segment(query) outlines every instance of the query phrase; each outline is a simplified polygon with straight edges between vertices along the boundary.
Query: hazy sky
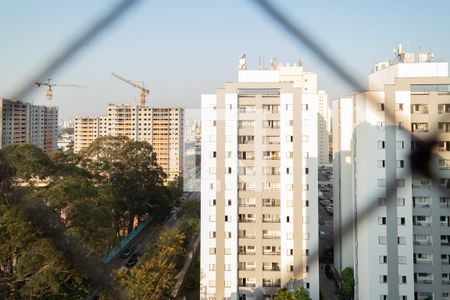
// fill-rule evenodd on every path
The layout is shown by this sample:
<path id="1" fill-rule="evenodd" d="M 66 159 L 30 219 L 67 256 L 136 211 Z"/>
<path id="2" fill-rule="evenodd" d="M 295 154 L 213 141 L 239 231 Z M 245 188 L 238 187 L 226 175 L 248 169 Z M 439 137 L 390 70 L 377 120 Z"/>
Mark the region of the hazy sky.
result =
<path id="1" fill-rule="evenodd" d="M 170 105 L 195 108 L 200 106 L 200 93 L 212 93 L 226 81 L 236 81 L 238 57 L 245 52 L 250 67 L 257 67 L 259 57 L 264 57 L 267 65 L 272 57 L 277 57 L 279 62 L 294 62 L 303 57 L 305 69 L 319 73 L 319 86 L 330 94 L 331 98 L 349 94 L 351 89 L 315 59 L 255 6 L 252 1 L 179 0 L 153 1 L 143 0 L 121 19 L 90 44 L 72 60 L 50 78 L 65 82 L 85 85 L 89 88 L 54 88 L 54 104 L 60 107 L 60 118 L 69 119 L 77 115 L 105 114 L 107 103 L 139 103 L 139 91 L 111 76 L 112 70 L 134 81 L 144 81 L 150 92 L 149 105 Z M 392 58 L 392 50 L 398 42 L 411 51 L 432 49 L 436 58 L 450 58 L 449 19 L 450 1 L 345 1 L 318 0 L 310 1 L 274 1 L 291 18 L 308 29 L 353 72 L 365 82 L 374 62 Z M 71 40 L 106 12 L 117 0 L 87 0 L 69 1 L 55 0 L 33 1 L 1 0 L 0 5 L 0 97 L 11 97 L 15 87 L 42 66 Z M 45 104 L 44 89 L 37 89 L 24 100 Z"/>

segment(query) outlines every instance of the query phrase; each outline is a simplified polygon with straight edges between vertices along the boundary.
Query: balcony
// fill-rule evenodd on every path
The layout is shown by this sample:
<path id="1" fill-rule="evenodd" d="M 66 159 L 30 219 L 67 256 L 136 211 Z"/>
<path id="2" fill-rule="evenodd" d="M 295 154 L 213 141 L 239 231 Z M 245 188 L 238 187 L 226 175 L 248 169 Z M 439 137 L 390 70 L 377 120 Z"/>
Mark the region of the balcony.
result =
<path id="1" fill-rule="evenodd" d="M 423 226 L 428 227 L 432 225 L 431 221 L 417 221 L 412 223 L 414 224 L 412 225 L 417 226 Z"/>
<path id="2" fill-rule="evenodd" d="M 263 265 L 262 270 L 265 271 L 280 271 L 280 267 L 279 267 L 278 263 L 263 263 Z"/>
<path id="3" fill-rule="evenodd" d="M 431 279 L 417 279 L 416 278 L 415 283 L 420 284 L 432 284 L 433 282 L 433 280 Z"/>
<path id="4" fill-rule="evenodd" d="M 252 251 L 239 251 L 238 254 L 241 255 L 256 255 L 256 252 Z"/>
<path id="5" fill-rule="evenodd" d="M 240 218 L 239 217 L 239 222 L 242 223 L 256 223 L 256 219 Z"/>
<path id="6" fill-rule="evenodd" d="M 415 245 L 432 245 L 432 242 L 429 240 L 414 240 L 413 243 Z"/>
<path id="7" fill-rule="evenodd" d="M 412 188 L 430 188 L 430 183 L 429 179 L 413 179 L 412 182 Z"/>

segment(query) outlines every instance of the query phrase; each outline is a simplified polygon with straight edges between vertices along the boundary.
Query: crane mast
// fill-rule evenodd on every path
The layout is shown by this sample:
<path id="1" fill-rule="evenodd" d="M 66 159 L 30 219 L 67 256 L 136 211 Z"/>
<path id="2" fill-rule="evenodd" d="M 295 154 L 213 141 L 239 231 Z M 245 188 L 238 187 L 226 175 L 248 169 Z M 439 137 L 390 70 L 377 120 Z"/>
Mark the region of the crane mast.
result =
<path id="1" fill-rule="evenodd" d="M 50 79 L 46 80 L 48 81 L 42 82 L 35 82 L 35 87 L 38 88 L 42 86 L 46 86 L 46 93 L 45 93 L 47 101 L 47 106 L 51 107 L 52 106 L 53 94 L 53 88 L 54 86 L 65 87 L 84 88 L 85 86 L 80 85 L 63 83 L 55 82 Z"/>
<path id="2" fill-rule="evenodd" d="M 150 92 L 149 89 L 146 89 L 143 82 L 140 85 L 130 80 L 123 77 L 116 73 L 113 72 L 110 74 L 118 79 L 123 81 L 140 90 L 140 104 L 141 106 L 145 106 L 146 104 L 146 99 Z"/>

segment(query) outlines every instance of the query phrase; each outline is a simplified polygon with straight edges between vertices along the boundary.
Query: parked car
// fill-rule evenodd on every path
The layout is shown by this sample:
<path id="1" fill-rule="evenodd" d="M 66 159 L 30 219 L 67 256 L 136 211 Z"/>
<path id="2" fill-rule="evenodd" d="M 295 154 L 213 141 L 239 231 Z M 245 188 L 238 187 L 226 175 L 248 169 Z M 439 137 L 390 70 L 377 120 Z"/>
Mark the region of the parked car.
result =
<path id="1" fill-rule="evenodd" d="M 137 259 L 138 255 L 136 252 L 135 254 L 133 254 L 127 262 L 126 265 L 127 268 L 131 268 L 133 266 L 137 263 Z"/>
<path id="2" fill-rule="evenodd" d="M 128 258 L 135 250 L 135 245 L 131 245 L 123 251 L 121 255 L 121 258 Z"/>
<path id="3" fill-rule="evenodd" d="M 332 206 L 328 206 L 327 208 L 326 206 L 326 211 L 331 215 L 333 215 L 333 207 Z"/>
<path id="4" fill-rule="evenodd" d="M 326 199 L 322 200 L 319 201 L 319 202 L 322 206 L 326 207 L 327 206 L 332 205 L 332 202 Z"/>

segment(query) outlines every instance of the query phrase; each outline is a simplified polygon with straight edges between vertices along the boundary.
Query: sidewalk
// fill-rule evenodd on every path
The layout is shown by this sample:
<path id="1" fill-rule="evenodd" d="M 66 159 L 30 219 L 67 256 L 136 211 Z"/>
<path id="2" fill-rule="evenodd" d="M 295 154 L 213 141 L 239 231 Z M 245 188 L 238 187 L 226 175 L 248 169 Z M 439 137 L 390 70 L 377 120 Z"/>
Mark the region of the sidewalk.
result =
<path id="1" fill-rule="evenodd" d="M 322 294 L 323 299 L 327 299 L 337 300 L 338 298 L 335 294 L 337 288 L 337 284 L 333 278 L 329 279 L 326 275 L 324 269 L 325 271 L 325 264 L 320 264 L 320 290 Z"/>

